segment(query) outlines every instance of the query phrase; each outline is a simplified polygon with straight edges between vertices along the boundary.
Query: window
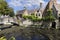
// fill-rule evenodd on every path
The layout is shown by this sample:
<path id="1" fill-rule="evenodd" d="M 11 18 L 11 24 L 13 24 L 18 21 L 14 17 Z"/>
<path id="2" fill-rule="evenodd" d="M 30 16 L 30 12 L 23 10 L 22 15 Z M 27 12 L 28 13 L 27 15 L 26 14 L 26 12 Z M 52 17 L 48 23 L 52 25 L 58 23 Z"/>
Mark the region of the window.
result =
<path id="1" fill-rule="evenodd" d="M 37 17 L 37 14 L 36 15 Z"/>
<path id="2" fill-rule="evenodd" d="M 36 16 L 40 16 L 40 13 L 39 13 L 37 14 L 36 15 Z"/>
<path id="3" fill-rule="evenodd" d="M 36 11 L 39 12 L 39 10 Z"/>
<path id="4" fill-rule="evenodd" d="M 40 14 L 39 15 L 40 17 Z"/>

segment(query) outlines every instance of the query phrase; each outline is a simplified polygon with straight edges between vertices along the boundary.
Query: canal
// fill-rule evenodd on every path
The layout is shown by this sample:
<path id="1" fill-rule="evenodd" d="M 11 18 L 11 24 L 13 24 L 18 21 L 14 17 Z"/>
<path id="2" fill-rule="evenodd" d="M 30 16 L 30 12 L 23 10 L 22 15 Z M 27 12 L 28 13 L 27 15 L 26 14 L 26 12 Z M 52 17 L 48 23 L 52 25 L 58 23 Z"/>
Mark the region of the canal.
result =
<path id="1" fill-rule="evenodd" d="M 14 27 L 12 28 L 11 28 L 0 31 L 0 36 L 2 33 L 5 37 L 6 36 L 7 39 L 12 38 L 10 37 L 14 36 L 16 40 L 60 40 L 59 36 L 60 38 L 60 30 L 54 29 L 42 29 L 35 27 L 29 27 L 25 28 L 19 27 Z"/>
<path id="2" fill-rule="evenodd" d="M 31 37 L 27 37 L 21 36 L 16 37 L 16 40 L 49 40 L 49 38 L 45 36 L 36 34 L 37 35 L 32 35 Z"/>

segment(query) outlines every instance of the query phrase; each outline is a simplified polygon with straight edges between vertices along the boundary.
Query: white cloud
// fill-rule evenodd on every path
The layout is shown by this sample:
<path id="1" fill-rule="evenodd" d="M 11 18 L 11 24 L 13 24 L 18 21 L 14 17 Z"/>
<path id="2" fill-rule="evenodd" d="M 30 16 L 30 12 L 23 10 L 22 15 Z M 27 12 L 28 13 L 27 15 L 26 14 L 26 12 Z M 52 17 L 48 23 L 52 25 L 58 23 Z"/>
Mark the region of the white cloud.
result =
<path id="1" fill-rule="evenodd" d="M 57 1 L 58 4 L 60 4 L 60 1 Z"/>
<path id="2" fill-rule="evenodd" d="M 19 1 L 15 0 L 11 0 L 11 2 L 9 2 L 9 5 L 17 6 L 21 6 L 22 5 Z"/>
<path id="3" fill-rule="evenodd" d="M 35 5 L 39 5 L 40 2 L 44 3 L 44 1 L 42 0 L 11 0 L 11 2 L 9 2 L 9 5 L 18 6 L 30 6 Z"/>
<path id="4" fill-rule="evenodd" d="M 56 1 L 60 4 L 60 0 Z"/>

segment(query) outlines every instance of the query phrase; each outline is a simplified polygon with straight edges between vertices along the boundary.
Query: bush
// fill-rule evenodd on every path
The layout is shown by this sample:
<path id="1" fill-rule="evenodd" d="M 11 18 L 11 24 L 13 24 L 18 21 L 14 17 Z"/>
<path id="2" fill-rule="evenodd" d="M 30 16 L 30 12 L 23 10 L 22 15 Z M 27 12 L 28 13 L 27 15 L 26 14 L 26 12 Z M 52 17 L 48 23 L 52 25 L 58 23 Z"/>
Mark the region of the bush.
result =
<path id="1" fill-rule="evenodd" d="M 43 21 L 54 21 L 56 19 L 52 16 L 50 16 L 42 18 Z"/>
<path id="2" fill-rule="evenodd" d="M 0 40 L 8 40 L 4 37 L 6 36 L 4 36 L 0 38 Z"/>
<path id="3" fill-rule="evenodd" d="M 4 36 L 0 38 L 0 40 L 7 40 L 5 36 Z M 12 36 L 9 40 L 16 40 L 15 37 Z"/>
<path id="4" fill-rule="evenodd" d="M 27 19 L 29 17 L 27 16 L 23 16 L 24 19 Z"/>
<path id="5" fill-rule="evenodd" d="M 23 16 L 24 19 L 29 19 L 34 22 L 38 22 L 42 20 L 41 19 L 37 17 L 36 18 L 34 14 L 33 14 L 29 16 Z"/>
<path id="6" fill-rule="evenodd" d="M 9 40 L 16 40 L 15 37 L 12 36 Z"/>

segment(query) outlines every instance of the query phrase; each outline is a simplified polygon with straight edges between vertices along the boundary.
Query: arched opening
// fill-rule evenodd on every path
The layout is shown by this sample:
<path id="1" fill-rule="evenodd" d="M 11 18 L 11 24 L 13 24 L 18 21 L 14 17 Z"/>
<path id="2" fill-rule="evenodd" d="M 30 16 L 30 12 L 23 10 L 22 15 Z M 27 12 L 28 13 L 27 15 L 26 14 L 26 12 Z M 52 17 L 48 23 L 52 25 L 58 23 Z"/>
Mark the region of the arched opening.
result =
<path id="1" fill-rule="evenodd" d="M 56 22 L 52 22 L 52 28 L 56 28 Z"/>
<path id="2" fill-rule="evenodd" d="M 60 21 L 60 16 L 59 18 L 59 23 Z"/>

